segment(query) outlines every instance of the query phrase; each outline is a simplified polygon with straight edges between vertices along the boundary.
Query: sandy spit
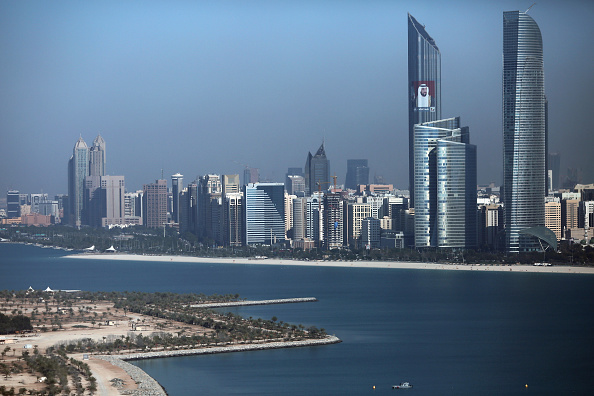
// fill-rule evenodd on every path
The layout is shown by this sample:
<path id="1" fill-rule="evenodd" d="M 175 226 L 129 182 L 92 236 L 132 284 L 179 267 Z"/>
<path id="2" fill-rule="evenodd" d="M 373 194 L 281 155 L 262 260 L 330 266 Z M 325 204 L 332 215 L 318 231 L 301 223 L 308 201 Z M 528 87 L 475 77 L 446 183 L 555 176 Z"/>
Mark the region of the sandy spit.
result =
<path id="1" fill-rule="evenodd" d="M 400 262 L 392 261 L 306 261 L 283 259 L 220 258 L 158 255 L 140 255 L 116 253 L 116 254 L 83 253 L 66 256 L 67 258 L 113 260 L 168 262 L 211 263 L 247 265 L 288 265 L 318 267 L 385 268 L 406 269 L 441 270 L 486 271 L 513 272 L 560 273 L 594 274 L 594 267 L 583 267 L 564 265 L 543 266 L 521 265 L 461 264 L 433 263 Z"/>

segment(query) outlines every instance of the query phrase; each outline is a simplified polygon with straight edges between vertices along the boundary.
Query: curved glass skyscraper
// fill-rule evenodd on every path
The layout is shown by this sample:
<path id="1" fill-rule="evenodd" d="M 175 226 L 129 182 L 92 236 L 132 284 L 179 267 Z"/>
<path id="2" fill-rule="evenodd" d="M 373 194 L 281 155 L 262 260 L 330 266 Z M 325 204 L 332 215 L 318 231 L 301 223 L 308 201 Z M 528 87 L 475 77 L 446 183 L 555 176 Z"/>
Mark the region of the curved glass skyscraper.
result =
<path id="1" fill-rule="evenodd" d="M 412 15 L 408 14 L 408 90 L 409 112 L 409 174 L 410 206 L 414 208 L 414 182 L 415 178 L 414 171 L 414 125 L 441 119 L 441 55 L 434 39 L 429 36 L 424 27 Z"/>
<path id="2" fill-rule="evenodd" d="M 506 234 L 506 249 L 511 252 L 531 251 L 540 248 L 537 240 L 519 233 L 523 229 L 536 226 L 544 226 L 545 222 L 544 194 L 545 188 L 545 101 L 542 39 L 540 29 L 534 20 L 524 12 L 512 11 L 503 13 L 503 128 L 504 146 L 503 154 L 504 172 L 503 193 Z"/>

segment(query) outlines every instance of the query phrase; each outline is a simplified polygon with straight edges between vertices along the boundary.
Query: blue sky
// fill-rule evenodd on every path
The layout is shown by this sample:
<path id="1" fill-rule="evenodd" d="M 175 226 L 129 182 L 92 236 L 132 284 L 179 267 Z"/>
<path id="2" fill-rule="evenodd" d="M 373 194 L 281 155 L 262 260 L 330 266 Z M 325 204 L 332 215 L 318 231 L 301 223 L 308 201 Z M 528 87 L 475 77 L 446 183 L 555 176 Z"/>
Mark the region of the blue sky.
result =
<path id="1" fill-rule="evenodd" d="M 303 166 L 308 151 L 315 152 L 324 138 L 332 172 L 344 183 L 347 158 L 368 158 L 372 176 L 377 173 L 401 189 L 408 185 L 407 53 L 407 11 L 423 24 L 442 52 L 442 117 L 460 116 L 470 128 L 472 142 L 478 146 L 478 183 L 502 182 L 501 92 L 503 11 L 528 9 L 532 2 L 440 1 L 406 2 L 373 0 L 369 1 L 29 1 L 0 1 L 0 167 L 0 192 L 11 188 L 30 193 L 43 191 L 52 194 L 67 193 L 67 162 L 80 135 L 90 144 L 99 132 L 107 143 L 107 173 L 126 176 L 127 189 L 133 191 L 165 174 L 183 173 L 185 183 L 205 173 L 241 173 L 244 165 L 260 168 L 262 178 L 281 182 L 288 167 Z M 561 152 L 562 175 L 569 166 L 583 169 L 584 182 L 594 182 L 592 151 L 594 136 L 589 115 L 594 98 L 592 68 L 594 2 L 570 1 L 540 1 L 529 12 L 540 26 L 544 43 L 546 92 L 549 102 L 550 151 Z"/>

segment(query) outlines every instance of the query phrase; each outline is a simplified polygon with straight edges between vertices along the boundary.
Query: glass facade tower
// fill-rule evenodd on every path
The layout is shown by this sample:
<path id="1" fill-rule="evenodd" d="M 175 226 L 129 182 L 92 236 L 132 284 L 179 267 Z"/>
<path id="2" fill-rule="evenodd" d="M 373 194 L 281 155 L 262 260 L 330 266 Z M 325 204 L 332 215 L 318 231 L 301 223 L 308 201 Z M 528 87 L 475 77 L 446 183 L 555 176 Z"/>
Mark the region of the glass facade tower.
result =
<path id="1" fill-rule="evenodd" d="M 504 171 L 503 194 L 506 235 L 506 249 L 510 252 L 519 252 L 540 249 L 540 245 L 535 238 L 523 235 L 519 231 L 530 227 L 545 226 L 545 211 L 544 200 L 546 165 L 546 125 L 542 39 L 540 29 L 534 20 L 524 12 L 512 11 L 503 13 L 503 136 L 504 144 L 503 157 Z"/>
<path id="2" fill-rule="evenodd" d="M 469 127 L 460 127 L 460 119 L 457 117 L 415 125 L 415 140 L 414 144 L 415 162 L 415 197 L 416 203 L 414 221 L 416 247 L 434 247 L 471 248 L 476 246 L 476 146 L 469 144 Z"/>
<path id="3" fill-rule="evenodd" d="M 79 227 L 82 223 L 82 217 L 84 202 L 85 179 L 89 173 L 89 148 L 81 136 L 76 143 L 73 150 L 73 154 L 70 159 L 68 165 L 68 178 L 69 200 L 70 207 L 69 214 L 70 224 Z"/>
<path id="4" fill-rule="evenodd" d="M 256 183 L 245 185 L 245 232 L 246 234 L 245 243 L 249 245 L 256 244 L 273 244 L 285 241 L 285 216 L 284 193 L 284 183 Z"/>
<path id="5" fill-rule="evenodd" d="M 429 36 L 424 27 L 412 15 L 408 14 L 408 91 L 409 113 L 409 174 L 410 206 L 414 207 L 415 187 L 414 182 L 415 178 L 414 169 L 414 125 L 441 119 L 441 55 L 434 39 Z"/>

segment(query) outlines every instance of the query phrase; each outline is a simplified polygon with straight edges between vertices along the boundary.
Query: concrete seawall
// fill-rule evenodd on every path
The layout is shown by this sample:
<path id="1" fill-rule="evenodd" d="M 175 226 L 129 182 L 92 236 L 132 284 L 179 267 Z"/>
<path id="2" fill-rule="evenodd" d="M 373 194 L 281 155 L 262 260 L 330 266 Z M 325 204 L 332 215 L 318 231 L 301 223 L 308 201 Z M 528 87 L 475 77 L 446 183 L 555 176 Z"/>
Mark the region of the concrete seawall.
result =
<path id="1" fill-rule="evenodd" d="M 240 301 L 220 303 L 214 303 L 198 304 L 190 305 L 191 308 L 221 308 L 225 307 L 246 306 L 264 305 L 281 304 L 293 303 L 314 302 L 318 302 L 317 298 L 313 297 L 306 297 L 302 298 L 277 299 L 269 300 L 245 301 Z"/>
<path id="2" fill-rule="evenodd" d="M 123 369 L 127 372 L 134 381 L 138 383 L 138 390 L 126 393 L 133 395 L 162 396 L 166 396 L 167 394 L 159 383 L 142 370 L 136 366 L 127 362 L 129 360 L 134 360 L 199 355 L 204 355 L 222 353 L 240 352 L 273 349 L 300 347 L 325 345 L 343 342 L 338 337 L 332 336 L 326 336 L 325 338 L 319 339 L 309 339 L 298 341 L 274 342 L 259 344 L 247 344 L 218 347 L 153 352 L 129 354 L 125 355 L 97 355 L 92 357 L 107 361 L 114 365 Z"/>

